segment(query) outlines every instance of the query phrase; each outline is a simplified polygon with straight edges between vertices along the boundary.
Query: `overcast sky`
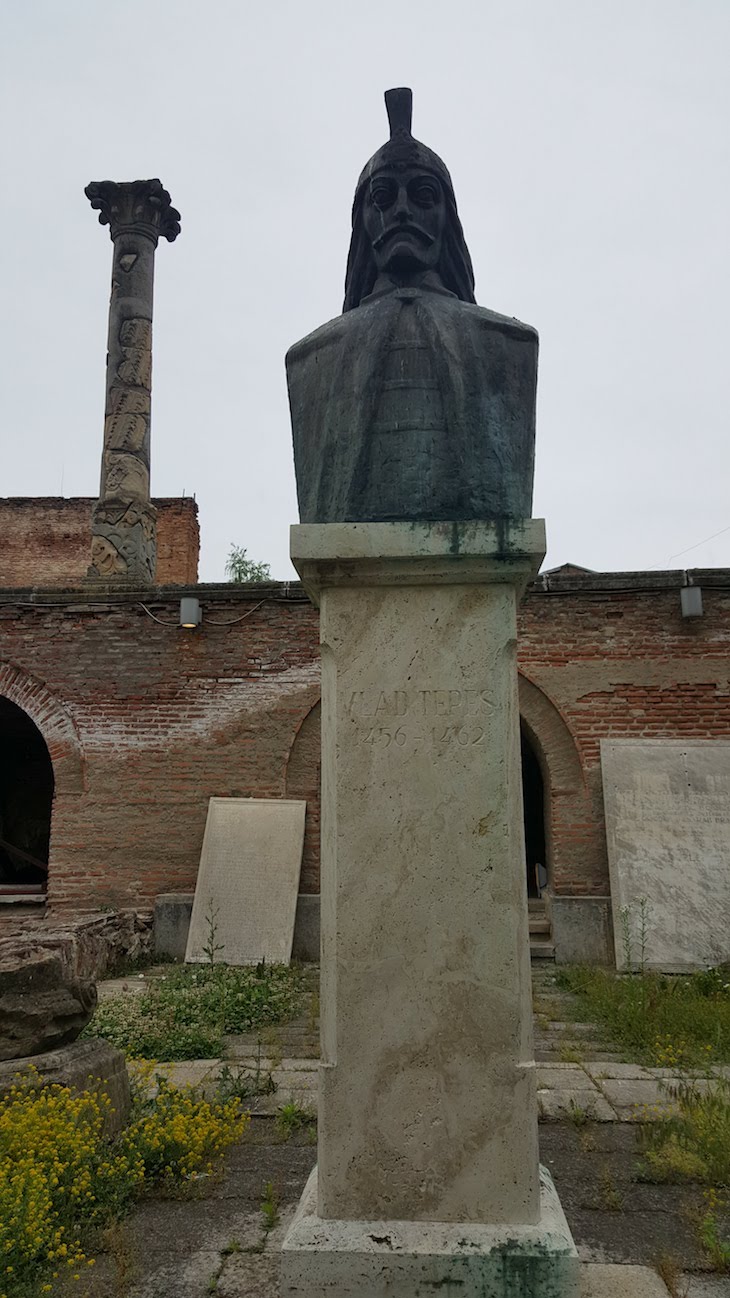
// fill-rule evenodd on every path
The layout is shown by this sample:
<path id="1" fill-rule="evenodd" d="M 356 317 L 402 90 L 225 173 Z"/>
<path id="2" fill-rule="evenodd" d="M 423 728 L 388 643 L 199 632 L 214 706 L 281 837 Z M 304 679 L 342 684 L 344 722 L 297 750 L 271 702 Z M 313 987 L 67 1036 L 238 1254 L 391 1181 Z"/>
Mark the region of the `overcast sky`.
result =
<path id="1" fill-rule="evenodd" d="M 152 435 L 153 495 L 196 494 L 202 530 L 201 580 L 220 580 L 231 541 L 288 578 L 288 526 L 297 516 L 283 356 L 289 345 L 340 311 L 354 182 L 366 160 L 388 137 L 382 91 L 393 85 L 414 87 L 414 135 L 441 154 L 450 170 L 475 270 L 478 303 L 536 325 L 541 335 L 535 514 L 547 518 L 549 568 L 570 560 L 598 570 L 730 565 L 729 272 L 730 0 L 312 0 L 2 0 L 1 241 L 3 272 L 0 495 L 97 495 L 102 438 L 105 346 L 112 247 L 82 191 L 89 180 L 160 177 L 182 215 L 182 235 L 157 252 Z"/>

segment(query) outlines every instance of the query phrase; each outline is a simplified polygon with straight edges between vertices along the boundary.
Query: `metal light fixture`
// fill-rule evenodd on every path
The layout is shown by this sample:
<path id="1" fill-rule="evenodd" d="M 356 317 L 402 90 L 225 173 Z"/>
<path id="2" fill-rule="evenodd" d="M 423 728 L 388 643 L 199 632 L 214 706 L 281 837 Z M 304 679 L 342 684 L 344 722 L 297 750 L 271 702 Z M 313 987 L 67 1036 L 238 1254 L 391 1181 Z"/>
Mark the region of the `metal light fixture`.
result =
<path id="1" fill-rule="evenodd" d="M 699 617 L 703 615 L 703 610 L 702 591 L 700 587 L 691 585 L 685 585 L 680 589 L 681 609 L 683 618 Z"/>
<path id="2" fill-rule="evenodd" d="M 197 598 L 191 597 L 183 597 L 180 601 L 180 627 L 187 629 L 193 629 L 199 626 L 202 620 L 202 612 L 200 602 Z"/>

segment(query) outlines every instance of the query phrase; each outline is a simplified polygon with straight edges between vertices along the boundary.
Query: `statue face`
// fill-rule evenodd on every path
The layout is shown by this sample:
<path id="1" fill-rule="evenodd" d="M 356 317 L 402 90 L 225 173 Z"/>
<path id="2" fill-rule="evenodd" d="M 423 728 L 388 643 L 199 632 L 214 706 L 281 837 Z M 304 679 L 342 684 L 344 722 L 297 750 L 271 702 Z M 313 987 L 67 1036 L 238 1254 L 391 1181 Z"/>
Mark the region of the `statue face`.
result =
<path id="1" fill-rule="evenodd" d="M 409 272 L 434 268 L 439 264 L 446 211 L 442 187 L 438 179 L 430 173 L 414 168 L 400 170 L 386 168 L 379 171 L 371 178 L 363 207 L 364 226 L 371 243 L 378 272 Z"/>

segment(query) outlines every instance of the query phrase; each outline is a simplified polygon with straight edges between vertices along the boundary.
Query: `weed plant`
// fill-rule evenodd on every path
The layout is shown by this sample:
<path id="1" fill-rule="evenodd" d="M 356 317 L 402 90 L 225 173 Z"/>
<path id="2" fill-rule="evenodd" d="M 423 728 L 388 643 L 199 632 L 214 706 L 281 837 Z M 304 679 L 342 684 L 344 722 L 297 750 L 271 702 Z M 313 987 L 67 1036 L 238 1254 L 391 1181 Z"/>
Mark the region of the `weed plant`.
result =
<path id="1" fill-rule="evenodd" d="M 593 967 L 566 967 L 555 972 L 558 985 L 577 995 L 581 1018 L 598 1022 L 626 1055 L 643 1063 L 681 1068 L 705 1066 L 709 1063 L 730 1062 L 730 970 L 724 967 L 684 976 L 668 976 L 648 972 L 624 975 Z"/>
<path id="2" fill-rule="evenodd" d="M 131 1122 L 114 1141 L 104 1136 L 110 1101 L 98 1092 L 73 1093 L 68 1087 L 40 1085 L 37 1075 L 28 1071 L 0 1102 L 0 1298 L 29 1298 L 58 1292 L 68 1282 L 80 1281 L 86 1268 L 95 1265 L 88 1253 L 89 1242 L 98 1230 L 122 1218 L 135 1199 L 156 1186 L 171 1188 L 189 1183 L 210 1167 L 211 1158 L 241 1136 L 248 1120 L 236 1101 L 220 1104 L 204 1102 L 191 1089 L 173 1089 L 160 1077 L 156 1098 L 150 1099 L 145 1081 L 137 1085 Z"/>
<path id="3" fill-rule="evenodd" d="M 706 1186 L 705 1205 L 697 1221 L 698 1236 L 713 1267 L 721 1271 L 730 1271 L 730 1080 L 721 1076 L 710 1079 L 686 1076 L 676 1084 L 667 1084 L 666 1089 L 673 1104 L 671 1112 L 656 1115 L 642 1129 L 643 1160 L 640 1170 L 640 1179 L 662 1183 L 698 1183 Z"/>
<path id="4" fill-rule="evenodd" d="M 84 1035 L 102 1037 L 134 1057 L 171 1061 L 221 1056 L 224 1035 L 252 1032 L 290 1017 L 297 1004 L 302 977 L 296 967 L 263 963 L 254 967 L 236 967 L 211 962 L 206 964 L 174 966 L 164 975 L 151 981 L 143 993 L 122 993 L 102 999 Z"/>
<path id="5" fill-rule="evenodd" d="M 295 1133 L 304 1129 L 308 1129 L 316 1124 L 316 1119 L 313 1112 L 301 1106 L 293 1100 L 280 1106 L 276 1116 L 276 1127 L 279 1134 L 283 1139 L 287 1140 Z"/>
<path id="6" fill-rule="evenodd" d="M 261 1202 L 261 1209 L 264 1231 L 268 1233 L 278 1224 L 279 1218 L 279 1195 L 277 1190 L 272 1181 L 268 1181 L 264 1186 Z"/>
<path id="7" fill-rule="evenodd" d="M 720 1076 L 711 1080 L 689 1077 L 665 1088 L 674 1106 L 670 1112 L 658 1115 L 643 1127 L 644 1157 L 651 1181 L 683 1182 L 688 1181 L 730 1189 L 730 1080 Z"/>
<path id="8" fill-rule="evenodd" d="M 233 1098 L 243 1101 L 262 1096 L 274 1094 L 278 1088 L 271 1072 L 262 1068 L 259 1054 L 255 1068 L 251 1069 L 240 1066 L 223 1065 L 218 1074 L 216 1084 L 216 1097 L 223 1101 Z"/>

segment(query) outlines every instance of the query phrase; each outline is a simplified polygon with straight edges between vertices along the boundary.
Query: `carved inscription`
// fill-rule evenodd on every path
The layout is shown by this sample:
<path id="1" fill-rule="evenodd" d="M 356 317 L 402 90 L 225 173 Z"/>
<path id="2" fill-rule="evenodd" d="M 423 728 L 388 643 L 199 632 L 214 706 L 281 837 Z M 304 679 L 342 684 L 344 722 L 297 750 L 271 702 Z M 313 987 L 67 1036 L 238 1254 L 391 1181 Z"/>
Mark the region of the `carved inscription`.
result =
<path id="1" fill-rule="evenodd" d="M 383 749 L 393 748 L 406 751 L 425 747 L 440 752 L 448 748 L 468 748 L 485 743 L 487 719 L 493 708 L 488 692 L 481 688 L 463 688 L 398 689 L 386 691 L 372 690 L 354 691 L 349 698 L 348 710 L 356 729 L 356 743 Z"/>

